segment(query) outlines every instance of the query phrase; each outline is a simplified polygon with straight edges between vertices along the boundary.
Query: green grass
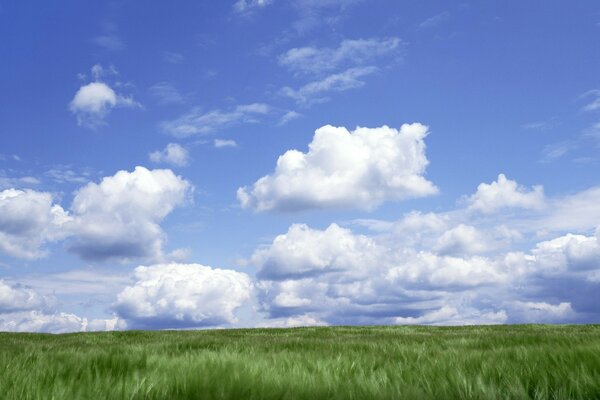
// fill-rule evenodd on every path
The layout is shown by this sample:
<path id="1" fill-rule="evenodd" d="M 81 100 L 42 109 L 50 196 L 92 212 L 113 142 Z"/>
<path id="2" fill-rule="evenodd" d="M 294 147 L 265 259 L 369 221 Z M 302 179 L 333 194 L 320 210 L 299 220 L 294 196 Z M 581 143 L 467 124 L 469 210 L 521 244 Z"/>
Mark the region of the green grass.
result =
<path id="1" fill-rule="evenodd" d="M 600 325 L 561 326 L 521 325 L 517 326 L 433 327 L 338 327 L 188 331 L 144 331 L 89 333 L 57 335 L 0 333 L 0 399 L 350 399 L 600 399 Z"/>

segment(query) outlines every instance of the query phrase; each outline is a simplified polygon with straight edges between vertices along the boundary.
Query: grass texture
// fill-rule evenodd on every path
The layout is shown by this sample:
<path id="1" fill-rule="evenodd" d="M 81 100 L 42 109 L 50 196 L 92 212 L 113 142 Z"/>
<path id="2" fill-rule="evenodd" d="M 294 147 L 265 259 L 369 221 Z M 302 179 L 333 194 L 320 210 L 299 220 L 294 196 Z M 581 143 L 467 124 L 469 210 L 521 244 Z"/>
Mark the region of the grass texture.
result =
<path id="1" fill-rule="evenodd" d="M 553 325 L 441 327 L 334 327 L 184 331 L 144 331 L 85 333 L 57 335 L 0 333 L 0 398 L 9 399 L 361 399 L 600 399 L 600 325 L 557 326 Z"/>

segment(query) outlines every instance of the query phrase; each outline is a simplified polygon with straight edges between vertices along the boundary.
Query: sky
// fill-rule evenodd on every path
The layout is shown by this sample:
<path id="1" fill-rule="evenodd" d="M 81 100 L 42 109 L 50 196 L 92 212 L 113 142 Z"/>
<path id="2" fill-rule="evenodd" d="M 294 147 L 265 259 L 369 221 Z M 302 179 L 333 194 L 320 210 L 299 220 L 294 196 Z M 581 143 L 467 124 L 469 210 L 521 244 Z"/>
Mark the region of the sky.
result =
<path id="1" fill-rule="evenodd" d="M 68 332 L 105 330 L 419 324 L 600 323 L 600 5 L 595 1 L 523 1 L 249 0 L 154 2 L 8 1 L 0 0 L 0 331 Z"/>

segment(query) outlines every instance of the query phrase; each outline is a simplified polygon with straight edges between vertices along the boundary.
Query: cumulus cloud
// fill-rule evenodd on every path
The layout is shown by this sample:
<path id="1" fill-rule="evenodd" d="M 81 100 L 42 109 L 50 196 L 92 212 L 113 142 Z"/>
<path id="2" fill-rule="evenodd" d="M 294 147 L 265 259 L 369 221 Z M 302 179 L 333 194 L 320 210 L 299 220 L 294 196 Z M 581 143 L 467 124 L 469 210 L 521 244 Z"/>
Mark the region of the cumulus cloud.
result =
<path id="1" fill-rule="evenodd" d="M 75 114 L 79 125 L 93 128 L 105 124 L 104 120 L 110 111 L 116 107 L 127 107 L 131 108 L 140 107 L 140 104 L 131 97 L 123 95 L 118 93 L 106 83 L 101 80 L 106 71 L 99 65 L 94 65 L 91 70 L 94 81 L 80 87 L 71 101 L 69 105 L 70 111 Z"/>
<path id="2" fill-rule="evenodd" d="M 31 190 L 6 189 L 0 192 L 0 252 L 16 257 L 30 259 L 39 258 L 45 254 L 42 248 L 44 243 L 60 239 L 64 236 L 63 227 L 69 220 L 67 213 L 58 205 L 53 203 L 53 199 L 50 193 Z"/>
<path id="3" fill-rule="evenodd" d="M 149 170 L 143 167 L 136 167 L 133 172 L 119 171 L 114 176 L 106 177 L 99 183 L 89 183 L 76 192 L 71 208 L 71 212 L 74 219 L 72 226 L 73 239 L 69 246 L 69 250 L 86 259 L 97 260 L 113 258 L 128 259 L 143 257 L 161 259 L 164 236 L 159 224 L 173 209 L 185 202 L 191 189 L 191 184 L 169 170 Z"/>
<path id="4" fill-rule="evenodd" d="M 597 187 L 564 197 L 545 198 L 541 189 L 526 189 L 511 180 L 509 185 L 501 175 L 496 185 L 484 183 L 464 208 L 442 213 L 409 212 L 398 221 L 359 220 L 351 225 L 370 230 L 368 235 L 334 224 L 324 229 L 315 229 L 303 224 L 294 224 L 267 245 L 257 248 L 248 261 L 257 268 L 257 285 L 260 305 L 276 325 L 290 318 L 312 319 L 328 324 L 438 324 L 447 325 L 485 323 L 580 322 L 594 320 L 600 315 L 595 299 L 600 285 L 600 228 L 594 215 L 598 212 Z M 471 210 L 474 203 L 484 205 L 483 210 L 500 209 L 508 206 L 530 208 L 528 213 L 499 216 Z M 558 224 L 562 219 L 573 220 Z"/>
<path id="5" fill-rule="evenodd" d="M 166 121 L 161 124 L 163 130 L 171 134 L 176 137 L 186 137 L 196 135 L 208 134 L 224 128 L 234 126 L 243 123 L 255 123 L 259 121 L 261 116 L 267 115 L 270 111 L 270 107 L 262 103 L 253 103 L 251 104 L 239 105 L 230 111 L 216 110 L 205 112 L 200 108 L 194 108 L 186 114 L 172 121 Z"/>
<path id="6" fill-rule="evenodd" d="M 398 130 L 384 126 L 377 128 L 358 128 L 351 132 L 342 127 L 324 126 L 316 131 L 307 153 L 291 149 L 279 157 L 274 173 L 261 178 L 250 187 L 239 188 L 237 194 L 242 207 L 258 211 L 292 211 L 328 208 L 344 208 L 373 209 L 385 201 L 427 196 L 437 193 L 436 187 L 423 176 L 428 162 L 425 153 L 424 139 L 429 131 L 426 126 L 416 123 L 405 124 Z"/>
<path id="7" fill-rule="evenodd" d="M 126 319 L 129 326 L 147 328 L 159 327 L 180 328 L 221 325 L 237 322 L 235 311 L 251 298 L 253 284 L 246 274 L 231 270 L 217 269 L 197 264 L 177 264 L 173 263 L 139 267 L 135 269 L 134 276 L 135 282 L 133 286 L 129 286 L 120 293 L 113 307 L 122 318 Z"/>
<path id="8" fill-rule="evenodd" d="M 498 179 L 490 184 L 482 183 L 478 186 L 476 193 L 468 198 L 469 206 L 469 210 L 478 211 L 484 213 L 491 213 L 508 208 L 538 209 L 543 208 L 545 201 L 543 187 L 539 185 L 535 186 L 530 190 L 522 186 L 518 185 L 516 181 L 508 179 L 504 174 L 499 174 Z"/>
<path id="9" fill-rule="evenodd" d="M 165 163 L 181 167 L 189 165 L 189 152 L 185 148 L 178 144 L 174 143 L 169 143 L 163 150 L 151 152 L 149 155 L 150 161 L 157 163 Z"/>
<path id="10" fill-rule="evenodd" d="M 16 257 L 29 259 L 38 258 L 45 255 L 43 245 L 48 242 L 68 239 L 68 249 L 86 259 L 101 260 L 114 258 L 123 260 L 140 257 L 159 259 L 163 256 L 162 247 L 165 235 L 158 224 L 175 208 L 185 203 L 192 189 L 191 184 L 169 170 L 150 170 L 137 166 L 133 172 L 119 171 L 113 176 L 105 177 L 99 184 L 90 182 L 76 192 L 69 211 L 54 203 L 50 193 L 27 190 L 8 189 L 0 192 L 0 252 Z"/>
<path id="11" fill-rule="evenodd" d="M 0 280 L 0 314 L 39 309 L 46 309 L 53 303 L 53 299 L 42 296 L 30 289 L 19 285 L 10 285 L 2 280 Z"/>
<path id="12" fill-rule="evenodd" d="M 324 48 L 308 47 L 292 48 L 280 56 L 278 60 L 280 64 L 296 74 L 320 74 L 337 70 L 344 66 L 351 66 L 355 67 L 360 65 L 371 64 L 379 57 L 392 54 L 396 54 L 402 47 L 402 41 L 396 37 L 389 38 L 378 38 L 347 40 L 343 40 L 337 48 Z"/>

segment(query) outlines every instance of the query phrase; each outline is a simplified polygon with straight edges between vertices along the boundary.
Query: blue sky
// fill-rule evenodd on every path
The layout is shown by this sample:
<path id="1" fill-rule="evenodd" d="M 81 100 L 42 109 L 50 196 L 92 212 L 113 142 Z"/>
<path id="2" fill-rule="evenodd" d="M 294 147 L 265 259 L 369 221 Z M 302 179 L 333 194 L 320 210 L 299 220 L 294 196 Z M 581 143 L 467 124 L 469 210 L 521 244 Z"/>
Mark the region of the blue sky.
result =
<path id="1" fill-rule="evenodd" d="M 594 2 L 472 2 L 353 0 L 270 0 L 151 2 L 0 2 L 0 226 L 0 330 L 65 332 L 85 330 L 353 324 L 443 324 L 599 321 L 600 249 L 600 7 Z"/>

